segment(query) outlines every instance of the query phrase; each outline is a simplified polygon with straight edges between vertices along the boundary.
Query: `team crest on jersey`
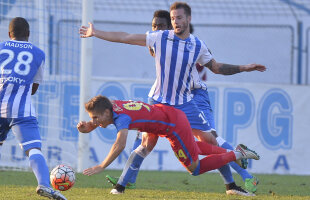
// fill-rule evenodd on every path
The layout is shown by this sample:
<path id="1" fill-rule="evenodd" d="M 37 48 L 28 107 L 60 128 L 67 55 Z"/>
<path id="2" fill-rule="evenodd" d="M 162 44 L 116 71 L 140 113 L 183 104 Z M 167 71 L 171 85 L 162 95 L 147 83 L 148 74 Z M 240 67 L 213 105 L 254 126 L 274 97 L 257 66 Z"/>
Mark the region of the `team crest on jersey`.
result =
<path id="1" fill-rule="evenodd" d="M 191 41 L 187 41 L 189 42 L 186 42 L 186 48 L 188 51 L 192 51 L 194 46 L 194 45 Z"/>

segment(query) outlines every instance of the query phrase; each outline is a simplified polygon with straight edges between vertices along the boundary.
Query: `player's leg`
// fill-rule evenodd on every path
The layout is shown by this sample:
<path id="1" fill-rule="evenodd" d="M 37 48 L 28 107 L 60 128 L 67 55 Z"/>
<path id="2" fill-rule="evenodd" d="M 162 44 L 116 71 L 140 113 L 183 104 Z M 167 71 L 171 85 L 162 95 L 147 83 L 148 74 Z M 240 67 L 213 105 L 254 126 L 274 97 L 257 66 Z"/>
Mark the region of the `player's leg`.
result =
<path id="1" fill-rule="evenodd" d="M 118 194 L 123 193 L 128 182 L 132 182 L 131 183 L 135 182 L 141 165 L 144 159 L 153 149 L 157 142 L 158 138 L 158 136 L 153 134 L 148 133 L 144 134 L 143 133 L 142 141 L 141 145 L 136 148 L 131 154 L 128 159 L 126 163 L 122 173 L 117 183 L 114 188 L 114 189 L 111 190 L 111 194 Z"/>
<path id="2" fill-rule="evenodd" d="M 184 165 L 186 169 L 194 175 L 199 175 L 211 170 L 217 169 L 230 162 L 239 159 L 246 158 L 253 154 L 246 155 L 247 147 L 240 147 L 240 152 L 236 151 L 230 151 L 220 147 L 216 146 L 203 142 L 196 142 L 191 132 L 190 125 L 184 113 L 177 110 L 175 115 L 177 116 L 176 125 L 172 132 L 168 133 L 166 137 L 169 141 L 174 152 L 180 162 Z M 199 151 L 201 155 L 209 155 L 197 163 Z"/>
<path id="3" fill-rule="evenodd" d="M 131 172 L 127 170 L 128 176 L 132 177 L 129 181 L 126 186 L 126 188 L 130 189 L 134 189 L 136 186 L 135 187 L 136 178 L 138 174 L 139 170 L 136 171 L 134 171 L 131 175 Z M 134 151 L 140 145 L 142 141 L 142 137 L 147 137 L 147 133 L 145 132 L 141 132 L 137 131 L 137 136 L 134 143 L 133 148 L 132 150 Z M 118 177 L 114 177 L 109 175 L 106 175 L 106 179 L 111 183 L 115 186 L 118 182 L 119 178 Z M 148 98 L 148 104 L 153 105 L 157 103 L 152 98 Z M 149 146 L 148 151 L 152 151 L 152 150 L 156 143 L 155 143 L 153 147 L 151 147 L 152 145 Z M 144 138 L 144 141 L 147 141 L 146 138 Z M 157 143 L 157 140 L 156 141 Z"/>
<path id="4" fill-rule="evenodd" d="M 12 119 L 11 126 L 12 131 L 14 135 L 15 135 L 21 146 L 24 151 L 29 158 L 30 167 L 31 167 L 36 178 L 38 183 L 37 192 L 40 196 L 56 199 L 63 200 L 67 199 L 59 192 L 54 190 L 50 187 L 49 174 L 49 170 L 45 159 L 41 151 L 41 140 L 38 126 L 37 121 L 35 117 L 26 117 L 22 118 Z"/>
<path id="5" fill-rule="evenodd" d="M 221 165 L 220 169 L 219 167 L 218 169 L 225 185 L 226 189 L 226 194 L 231 194 L 232 192 L 235 194 L 247 196 L 249 195 L 247 191 L 244 190 L 240 187 L 236 185 L 231 172 L 230 168 L 228 164 L 224 164 L 226 165 Z M 217 145 L 217 142 L 214 136 L 209 132 L 204 132 L 200 130 L 194 129 L 193 128 L 193 133 L 198 140 L 215 145 Z M 212 124 L 208 123 L 209 124 L 205 124 L 206 128 L 206 130 L 210 130 Z M 208 159 L 207 159 L 203 161 L 207 163 L 208 163 Z M 212 158 L 215 159 L 219 159 L 217 158 Z M 213 166 L 208 166 L 211 167 Z"/>
<path id="6" fill-rule="evenodd" d="M 204 114 L 206 118 L 210 125 L 208 132 L 213 135 L 217 142 L 219 146 L 224 147 L 222 148 L 233 150 L 233 147 L 229 144 L 222 138 L 217 135 L 215 127 L 214 115 L 211 106 L 207 90 L 199 89 L 197 89 L 193 91 L 194 95 L 194 100 L 196 103 L 198 107 Z M 248 191 L 255 192 L 257 189 L 256 184 L 257 186 L 258 180 L 258 179 L 250 174 L 244 169 L 240 167 L 237 163 L 233 162 L 229 163 L 229 164 L 242 178 L 245 182 L 245 187 Z M 225 175 L 225 171 L 224 173 L 221 173 L 221 175 Z"/>
<path id="7" fill-rule="evenodd" d="M 6 138 L 6 136 L 5 137 L 4 136 L 3 138 L 4 134 L 2 135 L 1 136 L 1 132 L 5 132 L 2 130 L 0 132 L 0 160 L 1 158 L 1 152 L 3 144 Z M 4 135 L 7 135 L 7 132 L 6 134 Z"/>
<path id="8" fill-rule="evenodd" d="M 142 139 L 140 139 L 141 141 L 139 144 L 133 151 L 139 147 L 141 143 L 143 148 L 146 148 L 148 152 L 151 152 L 153 148 L 156 144 L 157 140 L 158 137 L 154 138 L 153 139 L 148 141 L 147 139 L 148 135 L 150 137 L 155 137 L 151 134 L 147 134 L 146 132 L 139 132 L 144 141 L 143 144 L 142 143 Z M 128 189 L 135 189 L 136 187 L 136 180 L 139 170 L 125 170 L 122 172 L 123 176 L 131 177 L 129 181 L 126 180 L 127 183 L 125 187 Z M 114 186 L 117 184 L 121 184 L 123 185 L 124 183 L 119 182 L 119 177 L 115 177 L 108 175 L 106 175 L 106 179 Z M 125 167 L 127 163 L 130 164 L 132 163 L 128 159 L 125 165 Z M 136 140 L 137 142 L 137 139 Z"/>
<path id="9" fill-rule="evenodd" d="M 136 186 L 135 185 L 137 175 L 139 170 L 135 170 L 137 171 L 132 171 L 132 175 L 130 171 L 127 171 L 128 175 L 131 174 L 130 176 L 132 177 L 126 185 L 126 188 L 131 189 L 135 189 Z M 133 151 L 138 148 L 141 144 L 142 140 L 142 135 L 143 133 L 139 131 L 137 131 L 136 140 L 135 138 L 134 144 L 132 150 Z M 115 186 L 117 183 L 119 179 L 119 177 L 115 177 L 108 175 L 106 175 L 107 180 Z"/>
<path id="10" fill-rule="evenodd" d="M 132 151 L 136 149 L 141 143 L 142 139 L 142 133 L 139 131 L 137 131 L 136 140 L 135 138 L 134 144 L 132 150 Z"/>
<path id="11" fill-rule="evenodd" d="M 236 149 L 236 150 L 231 151 L 226 149 L 203 142 L 197 141 L 196 144 L 199 148 L 200 152 L 200 155 L 210 155 L 200 160 L 199 169 L 195 169 L 195 173 L 192 174 L 194 175 L 198 175 L 206 172 L 211 170 L 219 168 L 221 166 L 233 161 L 237 161 L 243 159 L 252 159 L 259 160 L 260 158 L 258 154 L 254 151 L 248 148 L 244 145 L 238 145 Z M 186 147 L 187 146 L 191 146 L 193 144 L 184 143 Z"/>
<path id="12" fill-rule="evenodd" d="M 187 119 L 188 117 L 183 113 L 177 110 L 175 115 L 177 116 L 175 129 L 171 134 L 167 136 L 172 148 L 176 155 L 178 159 L 186 168 L 186 169 L 192 173 L 195 171 L 198 166 L 196 161 L 198 160 L 198 155 L 200 151 L 204 155 L 209 155 L 203 159 L 202 163 L 203 165 L 202 169 L 206 171 L 200 172 L 199 169 L 197 173 L 203 173 L 212 169 L 217 169 L 225 164 L 224 159 L 218 159 L 212 163 L 207 161 L 219 157 L 228 151 L 224 149 L 205 142 L 196 142 L 192 133 L 191 125 Z M 234 156 L 230 156 L 230 159 L 233 160 L 236 158 Z M 207 138 L 200 134 L 201 138 Z M 216 153 L 218 155 L 210 155 L 210 154 Z M 198 131 L 197 129 L 194 134 L 197 133 L 198 135 Z M 200 144 L 201 148 L 199 148 L 198 143 Z M 203 162 L 206 160 L 207 162 Z"/>
<path id="13" fill-rule="evenodd" d="M 10 129 L 8 119 L 4 118 L 0 118 L 0 128 L 1 126 L 0 133 L 0 160 L 1 158 L 1 152 L 2 146 L 7 137 L 7 135 Z"/>
<path id="14" fill-rule="evenodd" d="M 197 106 L 194 100 L 191 101 L 191 102 L 184 104 L 181 106 L 179 106 L 181 110 L 185 113 L 190 123 L 192 130 L 193 128 L 193 133 L 195 137 L 199 140 L 216 145 L 217 145 L 217 142 L 215 138 L 212 134 L 205 132 L 201 131 L 204 130 L 209 130 L 211 126 L 211 125 L 204 114 Z M 225 166 L 222 166 L 219 170 L 220 174 L 223 179 L 225 186 L 226 184 L 226 189 L 230 187 L 229 185 L 233 185 L 234 181 L 229 165 Z"/>
<path id="15" fill-rule="evenodd" d="M 218 145 L 215 137 L 209 132 L 203 132 L 199 130 L 195 129 L 194 128 L 193 133 L 198 140 L 201 141 L 215 145 Z M 225 165 L 218 169 L 223 180 L 225 185 L 226 185 L 226 188 L 229 188 L 229 184 L 233 184 L 234 182 L 234 181 L 229 165 Z M 208 126 L 208 130 L 210 127 L 211 126 Z"/>
<path id="16" fill-rule="evenodd" d="M 208 171 L 220 168 L 227 164 L 228 162 L 235 161 L 237 157 L 238 159 L 242 156 L 240 153 L 231 151 L 228 153 L 226 149 L 201 141 L 195 141 L 193 137 L 189 139 L 190 134 L 183 133 L 184 127 L 181 129 L 178 128 L 178 133 L 173 133 L 178 136 L 173 139 L 176 142 L 171 145 L 175 152 L 178 152 L 177 154 L 179 159 L 193 175 L 197 175 L 202 174 Z M 199 166 L 196 166 L 195 161 L 190 165 L 183 160 L 181 155 L 187 155 L 193 158 L 189 160 L 195 160 L 199 151 L 201 155 L 208 155 L 208 156 L 199 161 Z M 182 147 L 177 143 L 183 144 Z M 180 154 L 180 152 L 185 152 Z M 186 156 L 183 157 L 186 158 Z"/>
<path id="17" fill-rule="evenodd" d="M 249 173 L 246 169 L 244 169 L 234 162 L 231 162 L 230 165 L 242 178 L 245 183 L 245 187 L 248 191 L 255 192 L 257 191 L 257 185 L 259 182 L 257 178 Z M 216 139 L 219 145 L 220 146 L 226 149 L 234 150 L 233 149 L 233 147 L 222 138 L 218 136 Z M 216 132 L 212 134 L 218 135 L 216 133 Z"/>
<path id="18" fill-rule="evenodd" d="M 126 186 L 126 188 L 131 189 L 135 189 L 136 186 L 135 185 L 137 175 L 139 170 L 138 170 L 131 175 L 132 178 L 129 181 Z M 140 146 L 142 141 L 142 137 L 143 133 L 139 131 L 137 131 L 136 139 L 135 140 L 132 150 L 133 151 L 139 146 Z M 119 177 L 109 176 L 111 175 L 106 175 L 106 180 L 107 178 L 108 182 L 112 183 L 112 184 L 114 187 L 117 183 L 119 179 Z M 129 173 L 129 172 L 130 171 L 126 172 Z"/>

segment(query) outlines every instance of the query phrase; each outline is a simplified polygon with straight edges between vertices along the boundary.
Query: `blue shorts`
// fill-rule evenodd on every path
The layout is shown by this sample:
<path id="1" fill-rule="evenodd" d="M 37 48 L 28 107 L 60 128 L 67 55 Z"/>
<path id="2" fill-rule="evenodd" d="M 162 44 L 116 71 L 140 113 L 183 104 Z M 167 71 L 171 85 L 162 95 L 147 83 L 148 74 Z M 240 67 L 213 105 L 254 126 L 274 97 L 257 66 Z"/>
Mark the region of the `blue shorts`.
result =
<path id="1" fill-rule="evenodd" d="M 26 151 L 33 148 L 41 148 L 41 140 L 39 132 L 38 123 L 35 117 L 29 116 L 31 117 L 15 118 L 0 118 L 0 142 L 3 142 L 7 137 L 9 130 L 12 130 L 13 134 L 14 134 L 23 150 Z"/>
<path id="2" fill-rule="evenodd" d="M 183 111 L 185 113 L 190 124 L 192 129 L 196 129 L 204 131 L 207 131 L 210 126 L 203 112 L 201 111 L 193 100 L 190 101 L 185 103 L 181 105 L 175 105 L 163 104 L 166 105 L 171 106 L 178 109 Z M 161 102 L 158 102 L 152 99 L 149 99 L 149 103 L 154 104 L 158 104 Z"/>
<path id="3" fill-rule="evenodd" d="M 208 132 L 213 130 L 214 131 L 216 130 L 215 127 L 214 117 L 213 110 L 212 110 L 209 98 L 208 91 L 203 89 L 194 89 L 193 91 L 192 89 L 193 99 L 199 109 L 200 110 L 204 113 L 205 117 L 208 122 L 208 126 L 206 130 Z"/>

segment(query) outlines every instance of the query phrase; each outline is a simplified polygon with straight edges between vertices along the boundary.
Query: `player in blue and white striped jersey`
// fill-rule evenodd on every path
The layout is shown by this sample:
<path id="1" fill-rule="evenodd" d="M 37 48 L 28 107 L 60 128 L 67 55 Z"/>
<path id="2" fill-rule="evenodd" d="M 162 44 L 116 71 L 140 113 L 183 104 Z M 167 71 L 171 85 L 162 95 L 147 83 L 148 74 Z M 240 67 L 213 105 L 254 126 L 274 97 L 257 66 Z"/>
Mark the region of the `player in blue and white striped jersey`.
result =
<path id="1" fill-rule="evenodd" d="M 11 130 L 19 142 L 24 152 L 29 158 L 30 165 L 36 177 L 38 184 L 36 191 L 40 196 L 61 200 L 67 199 L 59 192 L 54 190 L 50 187 L 49 176 L 49 170 L 44 157 L 41 151 L 41 140 L 39 132 L 38 123 L 35 116 L 35 111 L 31 101 L 31 95 L 35 94 L 39 86 L 43 79 L 43 67 L 45 60 L 45 55 L 43 51 L 28 41 L 30 32 L 28 22 L 23 18 L 17 17 L 12 19 L 9 25 L 9 36 L 12 40 L 0 43 L 0 130 L 0 148 L 7 137 L 8 132 Z"/>
<path id="2" fill-rule="evenodd" d="M 192 35 L 184 40 L 178 37 L 174 32 L 174 30 L 166 30 L 162 31 L 155 31 L 147 34 L 147 46 L 154 48 L 155 55 L 156 71 L 157 73 L 156 80 L 149 94 L 149 97 L 153 98 L 155 101 L 171 105 L 181 105 L 191 101 L 191 92 L 190 87 L 191 74 L 196 62 L 201 63 L 208 63 L 212 58 L 212 56 L 208 50 L 207 46 L 200 40 Z"/>
<path id="3" fill-rule="evenodd" d="M 245 71 L 252 71 L 256 70 L 261 71 L 265 71 L 265 66 L 257 64 L 239 65 L 234 65 L 219 63 L 213 59 L 205 43 L 200 40 L 189 33 L 189 24 L 191 20 L 191 8 L 185 3 L 175 2 L 170 9 L 171 20 L 174 30 L 170 30 L 150 32 L 146 34 L 131 34 L 124 32 L 108 32 L 95 29 L 92 23 L 89 23 L 89 27 L 83 26 L 80 29 L 80 37 L 84 38 L 94 36 L 101 39 L 113 42 L 125 43 L 135 45 L 146 46 L 155 50 L 156 72 L 156 81 L 151 90 L 150 95 L 155 103 L 161 103 L 173 106 L 183 111 L 187 116 L 196 137 L 207 137 L 201 130 L 206 130 L 206 126 L 207 122 L 204 117 L 190 97 L 190 83 L 192 71 L 196 63 L 203 65 L 209 68 L 215 73 L 227 75 L 238 73 Z"/>

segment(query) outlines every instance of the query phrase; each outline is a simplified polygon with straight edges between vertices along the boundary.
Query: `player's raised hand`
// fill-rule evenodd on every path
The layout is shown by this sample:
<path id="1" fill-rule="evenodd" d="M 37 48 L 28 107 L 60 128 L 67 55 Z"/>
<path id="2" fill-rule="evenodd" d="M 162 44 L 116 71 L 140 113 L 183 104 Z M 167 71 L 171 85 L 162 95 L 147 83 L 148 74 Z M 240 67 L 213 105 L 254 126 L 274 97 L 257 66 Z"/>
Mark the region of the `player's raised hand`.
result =
<path id="1" fill-rule="evenodd" d="M 247 64 L 249 65 L 245 65 L 244 64 L 243 69 L 242 71 L 246 71 L 248 72 L 257 70 L 256 71 L 264 72 L 266 69 L 267 68 L 263 65 L 259 64 Z"/>
<path id="2" fill-rule="evenodd" d="M 90 132 L 97 127 L 96 125 L 91 122 L 80 121 L 77 125 L 77 128 L 79 132 L 84 133 L 88 133 Z"/>
<path id="3" fill-rule="evenodd" d="M 89 176 L 90 176 L 101 172 L 105 169 L 103 168 L 99 165 L 96 165 L 96 166 L 86 169 L 83 171 L 83 174 Z"/>
<path id="4" fill-rule="evenodd" d="M 81 38 L 91 37 L 94 36 L 94 32 L 95 30 L 93 25 L 90 21 L 88 24 L 89 24 L 89 27 L 83 26 L 81 26 L 80 30 L 79 28 L 79 33 Z"/>

